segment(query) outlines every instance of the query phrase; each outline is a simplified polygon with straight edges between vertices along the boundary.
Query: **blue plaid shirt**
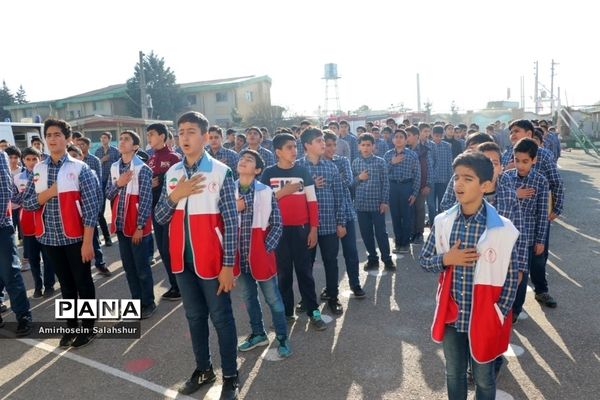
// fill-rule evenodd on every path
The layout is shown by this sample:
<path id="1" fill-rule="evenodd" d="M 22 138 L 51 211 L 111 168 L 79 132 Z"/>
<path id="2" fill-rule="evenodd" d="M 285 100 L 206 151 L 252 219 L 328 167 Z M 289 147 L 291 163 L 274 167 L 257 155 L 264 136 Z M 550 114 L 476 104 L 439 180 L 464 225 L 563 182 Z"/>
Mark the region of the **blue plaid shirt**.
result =
<path id="1" fill-rule="evenodd" d="M 379 211 L 380 204 L 389 204 L 389 193 L 390 187 L 388 173 L 388 169 L 385 160 L 379 157 L 373 155 L 367 158 L 359 157 L 352 162 L 352 169 L 354 177 L 353 184 L 355 188 L 355 207 L 357 211 Z M 359 181 L 358 175 L 367 169 L 369 177 L 366 181 Z"/>
<path id="2" fill-rule="evenodd" d="M 14 181 L 10 171 L 8 157 L 5 152 L 0 150 L 0 228 L 12 226 L 13 222 L 11 217 L 7 215 L 7 211 L 10 206 L 11 198 L 13 193 Z"/>
<path id="3" fill-rule="evenodd" d="M 318 187 L 315 182 L 315 190 L 317 198 L 319 214 L 319 218 L 318 235 L 336 234 L 338 225 L 345 225 L 346 219 L 344 213 L 344 197 L 341 177 L 337 168 L 333 162 L 324 159 L 320 159 L 317 164 L 314 164 L 306 157 L 297 161 L 297 165 L 301 166 L 307 169 L 314 180 L 318 177 L 324 177 L 324 187 Z"/>
<path id="4" fill-rule="evenodd" d="M 350 221 L 355 221 L 357 218 L 352 199 L 350 191 L 350 187 L 352 186 L 353 178 L 350 162 L 349 162 L 348 158 L 342 156 L 334 155 L 332 159 L 333 163 L 335 164 L 342 179 L 343 190 L 344 194 L 344 212 L 346 224 Z"/>
<path id="5" fill-rule="evenodd" d="M 359 157 L 358 145 L 358 141 L 357 137 L 350 133 L 348 133 L 344 136 L 338 135 L 338 138 L 343 140 L 347 142 L 349 146 L 350 150 L 350 161 L 352 164 L 354 160 Z"/>
<path id="6" fill-rule="evenodd" d="M 421 169 L 419 160 L 417 154 L 413 151 L 405 147 L 400 153 L 395 149 L 390 150 L 385 154 L 384 159 L 387 162 L 389 179 L 391 180 L 400 182 L 412 179 L 413 196 L 417 197 L 419 193 L 421 180 Z M 400 162 L 396 164 L 392 164 L 392 159 L 398 154 L 404 154 L 404 159 Z"/>
<path id="7" fill-rule="evenodd" d="M 433 161 L 433 183 L 440 183 L 447 184 L 453 174 L 452 164 L 453 158 L 451 145 L 443 140 L 438 144 L 432 141 L 430 145 Z"/>
<path id="8" fill-rule="evenodd" d="M 120 158 L 120 154 L 117 148 L 113 146 L 109 145 L 107 152 L 105 154 L 103 146 L 101 146 L 95 151 L 95 155 L 99 160 L 106 155 L 110 156 L 108 161 L 101 162 L 101 174 L 97 174 L 99 179 L 100 177 L 103 188 L 104 189 L 108 180 L 110 176 L 110 169 L 113 163 L 118 161 Z"/>
<path id="9" fill-rule="evenodd" d="M 238 176 L 237 171 L 237 167 L 239 159 L 239 155 L 235 151 L 221 147 L 217 152 L 213 154 L 213 153 L 209 146 L 205 149 L 208 150 L 209 154 L 214 158 L 227 165 L 232 171 L 234 179 L 237 179 Z"/>
<path id="10" fill-rule="evenodd" d="M 296 138 L 296 143 L 297 153 L 296 160 L 300 160 L 301 159 L 305 156 L 303 143 L 302 143 L 300 138 L 298 138 L 297 140 Z"/>
<path id="11" fill-rule="evenodd" d="M 433 159 L 432 155 L 431 150 L 425 143 L 418 142 L 414 149 L 410 149 L 417 154 L 419 161 L 419 165 L 421 161 L 421 157 L 426 157 L 426 168 L 425 172 L 421 167 L 421 179 L 423 179 L 423 173 L 426 172 L 426 177 L 423 188 L 425 186 L 432 188 L 433 186 Z"/>
<path id="12" fill-rule="evenodd" d="M 86 227 L 96 227 L 99 210 L 98 187 L 98 181 L 92 170 L 85 164 L 82 168 L 79 175 L 79 189 L 81 198 L 80 202 L 82 215 L 83 225 Z M 61 217 L 61 211 L 59 207 L 58 197 L 56 196 L 46 202 L 43 214 L 44 224 L 44 233 L 41 237 L 37 238 L 40 243 L 51 246 L 65 246 L 81 242 L 83 239 L 69 239 L 64 234 Z M 31 176 L 23 196 L 23 207 L 27 210 L 34 211 L 40 208 L 38 200 L 38 195 L 35 191 L 35 186 Z M 65 162 L 73 162 L 68 160 L 68 154 L 66 154 L 55 164 L 50 156 L 41 163 L 48 163 L 48 189 L 56 181 L 57 175 L 60 168 Z"/>
<path id="13" fill-rule="evenodd" d="M 536 172 L 544 176 L 548 182 L 552 197 L 553 205 L 552 210 L 557 216 L 561 214 L 563 210 L 564 200 L 564 186 L 562 178 L 558 172 L 552 153 L 548 150 L 542 147 L 538 148 L 536 163 L 532 166 L 532 171 Z M 503 155 L 501 161 L 504 168 L 505 166 L 514 160 L 513 149 L 511 146 Z"/>
<path id="14" fill-rule="evenodd" d="M 384 156 L 389 150 L 393 149 L 393 147 L 389 147 L 387 142 L 382 138 L 375 140 L 375 149 L 374 154 L 379 157 L 384 158 Z"/>
<path id="15" fill-rule="evenodd" d="M 557 161 L 560 155 L 560 141 L 557 136 L 549 132 L 544 136 L 543 146 L 551 152 L 555 162 Z"/>
<path id="16" fill-rule="evenodd" d="M 239 212 L 240 226 L 239 248 L 240 260 L 240 267 L 243 272 L 250 273 L 249 258 L 249 254 L 250 250 L 252 225 L 254 213 L 254 192 L 255 194 L 254 181 L 249 187 L 246 192 L 242 191 L 239 181 L 234 182 L 238 188 L 240 197 L 244 200 L 245 207 L 243 211 Z M 283 231 L 283 227 L 279 207 L 276 199 L 273 193 L 271 203 L 272 211 L 269 220 L 268 232 L 265 241 L 265 246 L 268 253 L 274 251 L 278 244 Z"/>
<path id="17" fill-rule="evenodd" d="M 515 168 L 506 172 L 512 178 L 513 188 L 515 190 L 523 186 L 526 188 L 535 188 L 535 195 L 527 199 L 518 199 L 524 220 L 524 234 L 526 238 L 527 247 L 536 244 L 545 244 L 548 224 L 548 200 L 549 186 L 547 181 L 541 174 L 531 171 L 526 177 L 520 177 Z"/>
<path id="18" fill-rule="evenodd" d="M 451 324 L 460 332 L 468 332 L 472 302 L 474 274 L 474 266 L 455 265 L 451 293 L 459 308 L 459 313 L 457 321 Z M 449 243 L 451 246 L 460 238 L 460 248 L 475 248 L 481 236 L 486 229 L 487 215 L 484 202 L 476 214 L 468 217 L 463 214 L 460 206 L 451 231 Z M 517 270 L 518 260 L 517 250 L 513 247 L 511 262 L 509 266 L 505 283 L 497 304 L 505 317 L 510 310 L 516 294 L 518 278 Z M 419 260 L 422 267 L 426 270 L 432 272 L 440 272 L 444 270 L 443 259 L 443 254 L 437 254 L 435 239 L 435 227 L 433 227 L 422 249 Z"/>
<path id="19" fill-rule="evenodd" d="M 152 170 L 145 163 L 140 170 L 138 179 L 139 191 L 137 226 L 145 226 L 148 218 L 152 210 Z M 124 221 L 124 215 L 126 196 L 126 192 L 127 184 L 121 188 L 117 187 L 116 183 L 109 183 L 106 188 L 106 198 L 111 201 L 119 194 L 119 202 L 117 206 L 117 214 L 115 222 L 117 231 L 123 231 Z M 125 164 L 122 159 L 118 161 L 120 175 L 130 170 L 131 162 Z"/>
<path id="20" fill-rule="evenodd" d="M 102 180 L 102 167 L 99 158 L 89 153 L 85 156 L 84 156 L 82 161 L 86 163 L 96 174 L 97 177 L 100 182 L 104 182 Z"/>
<path id="21" fill-rule="evenodd" d="M 234 266 L 238 241 L 238 218 L 237 205 L 235 195 L 235 184 L 230 170 L 226 175 L 220 191 L 219 209 L 224 223 L 223 251 L 224 249 L 223 266 Z M 157 222 L 162 225 L 169 223 L 178 203 L 173 203 L 168 197 L 165 180 L 160 198 L 155 208 L 155 218 Z M 205 152 L 201 158 L 191 167 L 187 165 L 185 155 L 182 162 L 184 167 L 187 179 L 191 178 L 197 171 L 204 157 L 211 157 Z"/>
<path id="22" fill-rule="evenodd" d="M 265 163 L 265 169 L 270 166 L 276 164 L 275 156 L 272 152 L 261 146 L 259 146 L 257 151 L 262 157 Z M 248 149 L 248 145 L 247 145 L 243 147 L 243 150 Z"/>

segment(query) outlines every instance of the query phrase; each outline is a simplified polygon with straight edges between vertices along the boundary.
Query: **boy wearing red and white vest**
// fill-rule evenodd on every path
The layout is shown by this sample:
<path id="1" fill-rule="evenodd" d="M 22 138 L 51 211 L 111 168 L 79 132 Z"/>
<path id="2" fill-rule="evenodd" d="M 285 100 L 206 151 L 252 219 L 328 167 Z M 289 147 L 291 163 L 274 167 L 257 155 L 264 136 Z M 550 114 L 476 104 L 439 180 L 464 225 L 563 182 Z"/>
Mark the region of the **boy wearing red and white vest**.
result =
<path id="1" fill-rule="evenodd" d="M 517 288 L 519 259 L 515 243 L 520 234 L 509 220 L 499 215 L 494 207 L 482 199 L 484 194 L 490 191 L 494 172 L 492 162 L 482 153 L 461 154 L 454 162 L 454 190 L 459 204 L 438 215 L 420 255 L 421 266 L 429 272 L 441 272 L 436 298 L 437 302 L 431 333 L 434 341 L 442 342 L 446 361 L 446 379 L 449 399 L 467 399 L 467 366 L 470 357 L 478 399 L 494 399 L 496 391 L 494 360 L 508 349 L 512 323 L 511 310 Z"/>
<path id="2" fill-rule="evenodd" d="M 44 124 L 44 133 L 50 153 L 50 157 L 34 166 L 32 179 L 28 184 L 23 197 L 23 208 L 34 213 L 35 234 L 39 241 L 44 246 L 53 265 L 61 287 L 61 292 L 64 299 L 95 299 L 95 289 L 91 274 L 91 260 L 95 257 L 92 242 L 99 211 L 98 190 L 98 181 L 89 167 L 84 162 L 72 158 L 67 152 L 67 143 L 71 136 L 71 126 L 63 120 L 47 119 Z M 82 323 L 83 333 L 65 333 L 59 342 L 61 347 L 81 347 L 87 345 L 95 336 L 93 329 L 95 319 L 84 319 Z M 76 329 L 79 325 L 77 318 L 67 320 L 67 327 Z"/>
<path id="3" fill-rule="evenodd" d="M 236 183 L 237 195 L 237 207 L 239 215 L 239 250 L 235 260 L 241 271 L 238 281 L 243 299 L 248 313 L 252 332 L 237 348 L 241 351 L 248 351 L 259 346 L 267 346 L 269 342 L 264 326 L 258 291 L 259 286 L 271 311 L 273 324 L 278 342 L 278 355 L 283 358 L 291 356 L 285 314 L 285 310 L 277 282 L 277 270 L 275 251 L 282 234 L 281 214 L 272 189 L 268 186 L 256 180 L 264 168 L 264 161 L 257 151 L 246 149 L 241 152 L 237 168 L 239 179 Z"/>
<path id="4" fill-rule="evenodd" d="M 155 311 L 152 270 L 146 252 L 150 245 L 152 225 L 151 219 L 152 189 L 152 171 L 135 153 L 140 144 L 140 137 L 136 132 L 127 130 L 121 133 L 119 137 L 119 149 L 122 159 L 112 164 L 110 171 L 110 179 L 106 189 L 106 198 L 112 203 L 112 211 L 111 234 L 116 233 L 119 241 L 119 249 L 130 291 L 133 299 L 140 299 L 142 308 L 142 319 L 149 318 Z"/>
<path id="5" fill-rule="evenodd" d="M 177 280 L 188 322 L 196 364 L 196 368 L 192 375 L 179 390 L 182 394 L 189 394 L 198 390 L 201 386 L 215 381 L 216 377 L 213 371 L 209 349 L 208 320 L 209 315 L 218 335 L 223 375 L 223 386 L 220 399 L 236 399 L 238 395 L 237 352 L 237 334 L 231 305 L 230 292 L 234 285 L 234 276 L 239 275 L 239 268 L 235 266 L 238 235 L 238 215 L 236 207 L 235 186 L 231 170 L 224 164 L 212 158 L 204 149 L 208 141 L 208 120 L 199 112 L 190 111 L 182 115 L 178 121 L 179 143 L 184 153 L 184 160 L 172 166 L 165 175 L 165 184 L 155 211 L 155 220 L 160 224 L 169 226 L 169 242 L 172 270 Z"/>

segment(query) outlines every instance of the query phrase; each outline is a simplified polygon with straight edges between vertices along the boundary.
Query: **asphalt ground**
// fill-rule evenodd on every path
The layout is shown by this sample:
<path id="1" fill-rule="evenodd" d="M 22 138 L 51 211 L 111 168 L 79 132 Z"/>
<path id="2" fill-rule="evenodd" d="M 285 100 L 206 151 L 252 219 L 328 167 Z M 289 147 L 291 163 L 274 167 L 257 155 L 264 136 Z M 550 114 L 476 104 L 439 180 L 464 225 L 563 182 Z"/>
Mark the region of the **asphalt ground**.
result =
<path id="1" fill-rule="evenodd" d="M 397 258 L 398 270 L 395 274 L 361 272 L 361 281 L 367 293 L 367 299 L 355 299 L 350 296 L 341 250 L 339 258 L 341 299 L 346 313 L 330 320 L 327 331 L 317 332 L 310 328 L 306 316 L 301 316 L 290 328 L 293 355 L 287 360 L 276 360 L 276 345 L 238 354 L 242 399 L 444 399 L 446 394 L 442 348 L 430 340 L 429 329 L 432 321 L 437 275 L 423 272 L 417 261 L 420 246 L 413 246 L 411 254 Z M 559 162 L 566 189 L 565 213 L 552 225 L 548 276 L 550 291 L 559 304 L 557 309 L 542 309 L 529 291 L 525 307 L 527 316 L 514 327 L 508 365 L 498 377 L 498 399 L 600 399 L 600 315 L 598 311 L 600 280 L 600 160 L 580 151 L 564 152 Z M 97 339 L 85 348 L 65 350 L 58 348 L 58 339 L 0 339 L 0 399 L 54 399 L 73 398 L 96 399 L 137 399 L 189 398 L 177 395 L 176 388 L 193 372 L 194 364 L 189 334 L 181 302 L 160 301 L 160 296 L 167 288 L 163 264 L 158 262 L 153 268 L 158 309 L 152 318 L 142 321 L 142 337 L 138 339 Z M 98 298 L 128 298 L 129 294 L 117 247 L 103 247 L 113 277 L 94 276 Z M 192 398 L 217 399 L 220 392 L 220 362 L 215 332 L 211 327 L 211 348 L 218 379 L 214 384 L 193 394 Z M 35 321 L 54 321 L 54 300 L 58 295 L 51 299 L 30 299 Z M 233 304 L 239 341 L 249 333 L 248 317 L 238 294 L 234 289 Z M 318 293 L 325 283 L 322 264 L 316 262 L 314 270 Z M 29 296 L 33 294 L 31 273 L 23 272 Z M 358 240 L 361 261 L 367 260 L 363 244 Z M 11 312 L 3 314 L 4 321 L 15 321 Z M 265 309 L 265 324 L 270 327 L 270 313 Z M 0 335 L 12 335 L 6 328 L 0 330 Z M 323 315 L 331 316 L 324 306 Z"/>

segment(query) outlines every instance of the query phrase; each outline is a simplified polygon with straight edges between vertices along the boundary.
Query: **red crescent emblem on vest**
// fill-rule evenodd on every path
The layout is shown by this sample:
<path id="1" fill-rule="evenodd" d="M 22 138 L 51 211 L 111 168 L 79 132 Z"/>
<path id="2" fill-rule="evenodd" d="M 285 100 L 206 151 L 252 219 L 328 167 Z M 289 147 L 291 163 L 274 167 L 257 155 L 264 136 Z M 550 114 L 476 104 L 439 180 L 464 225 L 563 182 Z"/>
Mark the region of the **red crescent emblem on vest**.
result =
<path id="1" fill-rule="evenodd" d="M 209 192 L 213 193 L 217 192 L 218 188 L 218 186 L 217 182 L 211 182 L 210 184 L 209 182 L 208 188 Z"/>
<path id="2" fill-rule="evenodd" d="M 496 261 L 497 257 L 496 251 L 494 249 L 490 248 L 489 248 L 484 251 L 484 258 L 487 262 L 492 263 L 493 263 Z"/>

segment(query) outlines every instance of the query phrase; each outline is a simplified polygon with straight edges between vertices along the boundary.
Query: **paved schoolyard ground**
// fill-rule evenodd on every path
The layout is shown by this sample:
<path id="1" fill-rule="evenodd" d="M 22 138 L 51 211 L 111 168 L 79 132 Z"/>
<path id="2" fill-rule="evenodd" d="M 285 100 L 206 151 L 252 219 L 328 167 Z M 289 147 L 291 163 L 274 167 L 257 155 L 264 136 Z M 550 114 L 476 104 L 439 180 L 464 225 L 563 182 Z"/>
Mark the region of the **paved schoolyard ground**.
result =
<path id="1" fill-rule="evenodd" d="M 416 262 L 420 246 L 412 246 L 412 254 L 398 258 L 398 271 L 394 274 L 367 274 L 361 270 L 361 278 L 368 297 L 363 300 L 349 298 L 348 284 L 342 267 L 340 288 L 345 311 L 344 316 L 332 318 L 325 332 L 312 331 L 304 315 L 291 327 L 291 341 L 294 353 L 290 360 L 276 361 L 274 346 L 238 354 L 242 398 L 249 399 L 441 399 L 446 397 L 442 348 L 430 340 L 429 331 L 434 307 L 435 275 L 424 273 Z M 555 310 L 541 309 L 529 292 L 525 308 L 528 318 L 517 323 L 512 337 L 508 368 L 504 369 L 498 380 L 499 399 L 598 399 L 600 386 L 600 315 L 598 311 L 600 280 L 598 265 L 600 251 L 600 161 L 579 151 L 565 152 L 559 163 L 566 186 L 566 206 L 564 214 L 552 227 L 548 276 L 551 292 L 560 304 Z M 191 374 L 194 366 L 190 340 L 181 303 L 159 302 L 157 313 L 149 320 L 142 321 L 142 337 L 138 339 L 98 339 L 85 349 L 65 351 L 56 347 L 59 339 L 0 339 L 0 399 L 114 398 L 119 399 L 143 398 L 147 399 L 180 398 L 174 389 Z M 116 247 L 104 249 L 114 275 L 109 278 L 95 276 L 98 298 L 127 298 L 129 294 Z M 36 321 L 53 321 L 54 299 L 30 300 Z M 238 294 L 234 292 L 233 301 L 239 340 L 249 333 L 248 319 Z M 160 262 L 153 267 L 157 300 L 166 289 L 164 268 Z M 217 399 L 220 391 L 219 380 L 213 386 L 196 392 L 191 398 Z M 211 327 L 211 346 L 215 368 L 220 366 L 216 337 Z M 322 264 L 315 264 L 318 292 L 325 283 Z M 30 272 L 24 272 L 30 297 L 33 290 Z M 365 260 L 364 247 L 359 239 L 360 260 Z M 10 312 L 2 315 L 7 322 L 15 319 Z M 270 326 L 270 317 L 266 311 L 266 325 Z M 0 335 L 8 335 L 7 330 L 0 330 Z"/>

